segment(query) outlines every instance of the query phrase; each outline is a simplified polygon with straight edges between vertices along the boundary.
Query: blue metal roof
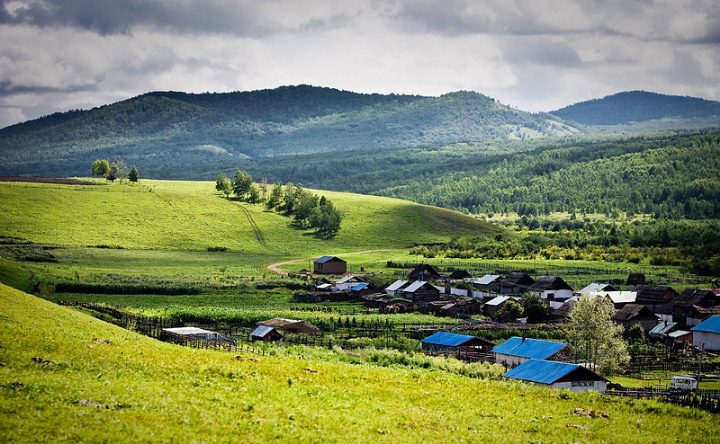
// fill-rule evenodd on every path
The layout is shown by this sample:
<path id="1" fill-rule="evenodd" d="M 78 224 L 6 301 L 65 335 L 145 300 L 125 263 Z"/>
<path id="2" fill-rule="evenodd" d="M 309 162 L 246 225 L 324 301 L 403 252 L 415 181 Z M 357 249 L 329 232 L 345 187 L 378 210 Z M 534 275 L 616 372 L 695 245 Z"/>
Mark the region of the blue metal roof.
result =
<path id="1" fill-rule="evenodd" d="M 268 334 L 273 330 L 274 330 L 274 327 L 266 326 L 258 326 L 251 334 L 251 336 L 260 337 L 264 337 Z"/>
<path id="2" fill-rule="evenodd" d="M 359 283 L 351 288 L 351 291 L 359 291 L 364 289 L 370 284 L 366 283 Z"/>
<path id="3" fill-rule="evenodd" d="M 544 384 L 552 384 L 574 371 L 580 369 L 588 373 L 594 380 L 606 380 L 605 378 L 579 365 L 559 362 L 540 360 L 528 360 L 503 375 L 505 378 L 516 379 Z"/>
<path id="4" fill-rule="evenodd" d="M 565 347 L 565 343 L 547 341 L 534 339 L 523 339 L 519 337 L 512 337 L 502 344 L 494 348 L 491 352 L 533 359 L 546 359 Z"/>
<path id="5" fill-rule="evenodd" d="M 711 316 L 711 317 L 702 322 L 691 329 L 691 331 L 705 332 L 720 333 L 720 316 Z"/>
<path id="6" fill-rule="evenodd" d="M 314 262 L 319 263 L 324 263 L 336 258 L 336 256 L 322 256 L 314 261 Z"/>
<path id="7" fill-rule="evenodd" d="M 434 334 L 425 338 L 419 342 L 423 343 L 450 346 L 458 346 L 470 340 L 475 338 L 474 336 L 466 335 L 444 332 L 438 332 Z"/>

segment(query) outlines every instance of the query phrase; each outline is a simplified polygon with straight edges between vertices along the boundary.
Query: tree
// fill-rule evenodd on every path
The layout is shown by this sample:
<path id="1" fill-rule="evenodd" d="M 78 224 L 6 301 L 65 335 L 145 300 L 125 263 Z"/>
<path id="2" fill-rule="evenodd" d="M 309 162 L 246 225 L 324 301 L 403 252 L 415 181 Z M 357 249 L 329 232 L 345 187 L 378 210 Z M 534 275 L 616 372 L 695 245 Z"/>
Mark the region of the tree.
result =
<path id="1" fill-rule="evenodd" d="M 224 191 L 223 190 L 224 181 L 228 179 L 225 173 L 220 173 L 217 178 L 216 180 L 216 184 L 215 189 L 220 192 Z"/>
<path id="2" fill-rule="evenodd" d="M 255 184 L 251 184 L 248 191 L 246 200 L 248 201 L 246 202 L 253 204 L 261 202 L 260 190 L 258 186 Z"/>
<path id="3" fill-rule="evenodd" d="M 252 184 L 252 177 L 248 173 L 244 171 L 238 170 L 235 175 L 233 188 L 236 195 L 239 199 L 243 200 L 249 191 Z"/>
<path id="4" fill-rule="evenodd" d="M 528 318 L 528 323 L 537 323 L 546 319 L 549 312 L 549 308 L 538 295 L 528 295 L 530 294 L 522 296 L 521 303 L 524 308 L 524 316 Z"/>
<path id="5" fill-rule="evenodd" d="M 113 181 L 120 177 L 120 169 L 118 165 L 114 162 L 110 164 L 108 175 L 107 173 L 106 178 L 106 179 L 110 181 Z"/>
<path id="6" fill-rule="evenodd" d="M 584 294 L 575 304 L 569 317 L 568 330 L 569 351 L 576 361 L 582 362 L 589 368 L 604 374 L 611 374 L 618 371 L 622 365 L 629 361 L 629 356 L 625 343 L 622 338 L 623 328 L 613 322 L 611 318 L 615 313 L 613 303 L 601 297 L 592 298 Z"/>
<path id="7" fill-rule="evenodd" d="M 266 202 L 266 207 L 269 209 L 273 209 L 279 207 L 282 201 L 283 197 L 283 188 L 281 182 L 277 182 L 273 187 L 269 196 Z"/>
<path id="8" fill-rule="evenodd" d="M 107 176 L 110 170 L 109 162 L 106 160 L 96 160 L 92 165 L 92 173 L 94 176 L 103 177 Z"/>
<path id="9" fill-rule="evenodd" d="M 229 196 L 233 191 L 233 184 L 231 180 L 225 177 L 220 185 L 219 191 L 220 191 L 224 194 L 227 199 Z"/>
<path id="10" fill-rule="evenodd" d="M 133 166 L 128 175 L 128 179 L 132 182 L 138 182 L 139 178 L 139 174 L 138 171 L 134 165 Z"/>

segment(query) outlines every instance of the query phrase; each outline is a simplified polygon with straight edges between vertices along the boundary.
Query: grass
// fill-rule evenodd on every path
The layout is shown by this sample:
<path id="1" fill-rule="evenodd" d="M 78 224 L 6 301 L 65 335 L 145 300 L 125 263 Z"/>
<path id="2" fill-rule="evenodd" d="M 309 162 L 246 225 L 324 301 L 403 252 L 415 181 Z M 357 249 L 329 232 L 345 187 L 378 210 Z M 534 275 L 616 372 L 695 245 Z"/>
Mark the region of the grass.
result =
<path id="1" fill-rule="evenodd" d="M 55 305 L 0 284 L 0 442 L 129 442 L 175 442 L 272 441 L 340 442 L 355 441 L 384 442 L 485 442 L 502 440 L 508 442 L 616 442 L 620 436 L 623 442 L 720 442 L 717 418 L 706 413 L 647 400 L 637 401 L 605 398 L 595 394 L 577 394 L 515 383 L 457 375 L 454 369 L 423 368 L 422 362 L 392 366 L 397 357 L 375 358 L 379 365 L 366 362 L 341 362 L 345 358 L 306 354 L 306 349 L 284 350 L 282 356 L 256 356 L 246 353 L 238 360 L 234 353 L 189 349 L 153 340 L 102 322 L 80 312 Z M 607 412 L 608 418 L 591 418 L 574 415 L 576 407 Z"/>

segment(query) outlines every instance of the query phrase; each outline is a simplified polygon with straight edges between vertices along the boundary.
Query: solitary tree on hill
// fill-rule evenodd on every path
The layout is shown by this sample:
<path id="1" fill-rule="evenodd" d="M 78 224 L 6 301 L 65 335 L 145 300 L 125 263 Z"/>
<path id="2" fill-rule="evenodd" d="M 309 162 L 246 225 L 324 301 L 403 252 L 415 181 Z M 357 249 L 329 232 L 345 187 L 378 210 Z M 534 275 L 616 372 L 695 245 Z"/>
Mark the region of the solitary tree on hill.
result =
<path id="1" fill-rule="evenodd" d="M 252 177 L 248 173 L 244 171 L 238 170 L 235 175 L 234 186 L 234 191 L 237 197 L 243 200 L 249 191 L 252 184 Z"/>
<path id="2" fill-rule="evenodd" d="M 129 173 L 128 174 L 128 179 L 132 182 L 138 182 L 139 178 L 139 174 L 137 169 L 136 166 L 133 165 L 133 166 Z"/>

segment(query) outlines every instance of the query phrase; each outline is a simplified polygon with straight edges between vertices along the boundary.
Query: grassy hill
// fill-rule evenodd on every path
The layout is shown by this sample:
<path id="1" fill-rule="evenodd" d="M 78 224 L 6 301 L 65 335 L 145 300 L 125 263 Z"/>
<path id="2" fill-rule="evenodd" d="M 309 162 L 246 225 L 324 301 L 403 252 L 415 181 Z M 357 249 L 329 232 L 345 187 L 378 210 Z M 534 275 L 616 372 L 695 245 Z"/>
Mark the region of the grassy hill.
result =
<path id="1" fill-rule="evenodd" d="M 90 186 L 0 182 L 0 235 L 4 236 L 0 264 L 0 279 L 17 287 L 29 290 L 30 281 L 73 282 L 117 282 L 187 285 L 212 281 L 215 285 L 235 283 L 242 279 L 268 276 L 266 265 L 284 260 L 371 250 L 389 250 L 406 248 L 416 244 L 446 242 L 454 236 L 493 236 L 504 233 L 503 229 L 453 211 L 420 205 L 402 200 L 332 192 L 317 191 L 327 197 L 345 214 L 339 235 L 329 240 L 316 237 L 312 232 L 293 228 L 290 218 L 265 210 L 264 206 L 241 203 L 216 195 L 213 182 L 193 182 L 141 180 L 139 184 L 117 184 Z M 11 238 L 25 239 L 42 246 L 23 246 L 24 241 Z"/>
<path id="2" fill-rule="evenodd" d="M 53 115 L 0 130 L 0 175 L 31 174 L 50 176 L 87 175 L 95 158 L 122 159 L 130 165 L 135 164 L 142 170 L 158 169 L 246 158 L 258 158 L 282 154 L 327 152 L 356 149 L 370 149 L 493 139 L 533 137 L 574 133 L 576 129 L 547 114 L 533 114 L 507 107 L 486 96 L 471 92 L 458 92 L 436 97 L 398 95 L 360 94 L 326 88 L 295 86 L 270 90 L 216 94 L 189 94 L 173 92 L 155 92 L 87 111 L 74 111 Z M 182 174 L 172 178 L 188 178 Z"/>
<path id="3" fill-rule="evenodd" d="M 690 439 L 700 442 L 718 442 L 717 420 L 708 414 L 649 401 L 625 401 L 463 376 L 448 371 L 405 367 L 385 368 L 354 361 L 352 356 L 300 348 L 270 349 L 264 356 L 191 349 L 159 342 L 102 322 L 80 312 L 60 307 L 0 284 L 0 442 L 129 442 L 318 441 L 329 442 L 364 441 L 378 442 L 495 441 L 522 442 L 537 441 L 609 442 L 621 436 L 624 442 L 673 442 L 677 439 Z M 590 418 L 574 414 L 577 407 L 608 413 L 606 418 Z"/>

